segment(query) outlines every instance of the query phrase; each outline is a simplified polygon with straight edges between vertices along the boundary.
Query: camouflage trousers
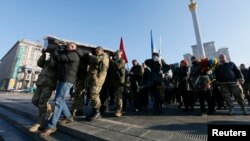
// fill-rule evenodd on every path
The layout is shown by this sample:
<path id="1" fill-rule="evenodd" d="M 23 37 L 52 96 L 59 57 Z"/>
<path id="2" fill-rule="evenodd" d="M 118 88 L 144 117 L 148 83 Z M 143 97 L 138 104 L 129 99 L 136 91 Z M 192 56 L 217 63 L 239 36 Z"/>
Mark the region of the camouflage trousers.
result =
<path id="1" fill-rule="evenodd" d="M 244 91 L 245 99 L 249 100 L 248 101 L 249 106 L 250 104 L 250 92 L 249 94 L 250 88 L 250 84 L 248 83 L 246 83 L 242 85 L 243 91 Z"/>
<path id="2" fill-rule="evenodd" d="M 104 83 L 104 82 L 106 78 L 106 74 L 105 73 L 103 74 L 98 77 L 96 75 L 92 75 L 89 80 L 90 94 L 91 99 L 92 107 L 94 110 L 99 111 L 101 105 L 100 96 L 100 92 Z"/>
<path id="3" fill-rule="evenodd" d="M 74 100 L 72 104 L 71 111 L 73 112 L 81 108 L 82 106 L 83 108 L 83 98 L 84 90 L 86 89 L 85 82 L 84 80 L 80 80 L 76 82 L 75 88 L 75 92 L 73 96 L 74 98 Z"/>
<path id="4" fill-rule="evenodd" d="M 41 86 L 37 86 L 37 89 L 32 98 L 32 102 L 37 108 L 38 106 L 39 112 L 37 122 L 38 124 L 43 125 L 45 120 L 46 115 L 48 110 L 49 104 L 48 102 L 51 96 L 54 89 L 53 87 Z"/>
<path id="5" fill-rule="evenodd" d="M 242 88 L 240 84 L 238 83 L 224 83 L 220 85 L 220 90 L 227 103 L 230 108 L 233 108 L 234 107 L 233 103 L 233 99 L 232 97 L 233 95 L 235 99 L 236 99 L 238 103 L 241 107 L 242 108 L 243 108 L 245 104 L 244 99 L 243 89 Z"/>
<path id="6" fill-rule="evenodd" d="M 100 85 L 94 85 L 96 86 L 92 86 L 90 90 L 91 98 L 92 108 L 99 110 L 101 105 L 100 96 L 100 92 L 102 88 L 102 86 Z"/>
<path id="7" fill-rule="evenodd" d="M 114 88 L 114 92 L 116 103 L 116 111 L 118 112 L 122 111 L 123 99 L 123 88 L 125 87 L 121 86 L 118 86 Z"/>

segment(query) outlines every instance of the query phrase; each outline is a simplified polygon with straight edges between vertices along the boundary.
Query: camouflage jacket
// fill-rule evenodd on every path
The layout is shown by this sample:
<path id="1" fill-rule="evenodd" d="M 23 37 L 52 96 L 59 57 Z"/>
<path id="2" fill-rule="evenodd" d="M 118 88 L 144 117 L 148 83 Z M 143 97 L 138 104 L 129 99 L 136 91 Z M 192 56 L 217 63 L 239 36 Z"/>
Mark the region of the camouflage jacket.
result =
<path id="1" fill-rule="evenodd" d="M 107 74 L 107 71 L 109 67 L 109 58 L 107 54 L 105 52 L 104 54 L 98 55 L 89 56 L 89 74 L 98 76 L 99 75 Z"/>
<path id="2" fill-rule="evenodd" d="M 125 63 L 124 59 L 116 59 L 114 60 L 110 60 L 110 70 L 111 68 L 110 72 L 111 72 L 110 76 L 111 82 L 110 80 L 112 86 L 117 85 L 124 85 L 125 83 Z"/>

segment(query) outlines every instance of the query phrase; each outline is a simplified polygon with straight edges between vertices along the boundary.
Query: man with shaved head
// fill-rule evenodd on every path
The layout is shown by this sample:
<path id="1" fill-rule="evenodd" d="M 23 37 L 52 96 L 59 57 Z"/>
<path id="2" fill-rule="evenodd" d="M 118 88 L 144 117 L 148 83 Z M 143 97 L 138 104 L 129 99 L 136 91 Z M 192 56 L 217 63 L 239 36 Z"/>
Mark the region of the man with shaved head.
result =
<path id="1" fill-rule="evenodd" d="M 215 70 L 215 72 L 216 78 L 220 85 L 220 88 L 221 92 L 225 99 L 229 107 L 229 115 L 233 115 L 235 113 L 233 112 L 234 108 L 232 96 L 236 99 L 241 107 L 242 110 L 244 115 L 247 115 L 247 112 L 245 107 L 243 90 L 241 86 L 241 84 L 244 84 L 244 78 L 241 72 L 240 71 L 233 62 L 229 62 L 224 54 L 220 54 L 219 57 L 220 64 L 219 64 Z"/>

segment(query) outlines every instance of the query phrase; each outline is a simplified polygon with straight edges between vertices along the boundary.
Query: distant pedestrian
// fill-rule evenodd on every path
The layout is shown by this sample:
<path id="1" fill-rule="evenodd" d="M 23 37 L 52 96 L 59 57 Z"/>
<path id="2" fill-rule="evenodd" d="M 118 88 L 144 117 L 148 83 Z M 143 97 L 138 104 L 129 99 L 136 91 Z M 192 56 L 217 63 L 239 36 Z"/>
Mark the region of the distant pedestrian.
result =
<path id="1" fill-rule="evenodd" d="M 244 80 L 244 84 L 240 85 L 242 86 L 244 92 L 245 98 L 246 99 L 248 100 L 248 104 L 250 104 L 250 97 L 249 88 L 250 90 L 249 86 L 250 80 L 249 81 L 250 76 L 247 76 L 250 75 L 250 74 L 247 73 L 249 73 L 249 71 L 245 66 L 245 64 L 241 64 L 240 66 L 240 70 L 243 76 L 245 81 Z"/>
<path id="2" fill-rule="evenodd" d="M 190 67 L 188 66 L 188 62 L 186 60 L 182 60 L 180 63 L 180 67 L 178 71 L 178 83 L 179 83 L 178 87 L 180 91 L 181 95 L 183 99 L 183 102 L 185 107 L 184 111 L 193 111 L 194 109 L 194 105 L 195 101 L 194 97 L 194 93 L 192 93 L 191 81 L 189 76 L 190 74 Z"/>
<path id="3" fill-rule="evenodd" d="M 131 91 L 133 96 L 134 102 L 135 111 L 137 111 L 141 110 L 141 99 L 139 93 L 139 89 L 142 84 L 143 68 L 139 63 L 137 60 L 132 60 L 132 64 L 133 66 L 130 71 L 129 74 L 131 85 Z"/>

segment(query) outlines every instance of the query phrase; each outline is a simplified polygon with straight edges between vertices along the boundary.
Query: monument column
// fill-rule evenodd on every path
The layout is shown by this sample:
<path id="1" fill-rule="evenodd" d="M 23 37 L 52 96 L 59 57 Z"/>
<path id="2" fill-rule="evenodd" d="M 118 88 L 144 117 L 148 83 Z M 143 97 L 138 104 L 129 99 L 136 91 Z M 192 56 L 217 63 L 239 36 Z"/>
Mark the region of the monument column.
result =
<path id="1" fill-rule="evenodd" d="M 198 57 L 199 59 L 201 58 L 205 58 L 205 56 L 206 58 L 204 49 L 203 45 L 200 31 L 199 24 L 196 11 L 197 7 L 197 4 L 192 0 L 190 0 L 189 8 L 191 12 L 192 16 L 193 22 L 195 32 L 196 40 L 199 54 L 200 55 L 195 57 Z"/>

